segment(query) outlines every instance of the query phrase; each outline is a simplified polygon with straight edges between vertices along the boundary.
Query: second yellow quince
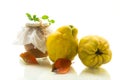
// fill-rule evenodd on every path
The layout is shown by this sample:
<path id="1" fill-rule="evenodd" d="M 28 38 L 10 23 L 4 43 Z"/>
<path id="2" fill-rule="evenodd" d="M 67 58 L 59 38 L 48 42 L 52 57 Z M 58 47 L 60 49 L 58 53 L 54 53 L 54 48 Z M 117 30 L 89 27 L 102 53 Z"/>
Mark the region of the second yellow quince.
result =
<path id="1" fill-rule="evenodd" d="M 65 25 L 67 26 L 62 26 L 55 31 L 55 32 L 48 36 L 46 44 L 47 49 L 49 58 L 54 62 L 58 59 L 61 58 L 65 58 L 70 60 L 74 60 L 72 59 L 76 56 L 78 48 L 78 42 L 77 35 L 78 31 L 74 26 L 70 25 Z"/>
<path id="2" fill-rule="evenodd" d="M 79 45 L 78 49 L 78 53 L 79 57 L 83 64 L 87 66 L 87 67 L 96 68 L 97 68 L 103 64 L 107 63 L 111 60 L 112 56 L 112 53 L 110 49 L 109 44 L 106 39 L 103 38 L 99 36 L 93 35 L 88 35 L 90 36 L 86 36 L 81 39 Z"/>

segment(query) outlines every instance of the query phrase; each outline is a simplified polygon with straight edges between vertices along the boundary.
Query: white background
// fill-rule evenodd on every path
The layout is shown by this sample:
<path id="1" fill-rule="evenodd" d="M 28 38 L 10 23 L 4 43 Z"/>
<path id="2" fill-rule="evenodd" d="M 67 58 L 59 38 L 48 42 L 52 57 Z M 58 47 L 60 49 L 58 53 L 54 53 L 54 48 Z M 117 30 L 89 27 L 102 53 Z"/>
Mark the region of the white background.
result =
<path id="1" fill-rule="evenodd" d="M 120 32 L 120 28 L 119 30 L 120 24 L 120 0 L 62 0 L 11 0 L 0 0 L 0 75 L 0 80 L 113 80 L 117 79 L 118 80 L 120 79 L 119 75 L 120 69 L 120 62 L 119 64 L 120 58 L 120 52 L 119 48 L 120 42 L 120 36 L 119 38 Z M 102 36 L 107 39 L 110 44 L 111 49 L 113 54 L 111 62 L 102 66 L 101 66 L 100 70 L 91 71 L 89 70 L 85 70 L 86 68 L 81 62 L 78 58 L 77 55 L 73 62 L 71 70 L 69 73 L 62 75 L 55 74 L 51 72 L 51 66 L 50 64 L 38 65 L 26 65 L 20 62 L 19 54 L 24 51 L 24 50 L 23 46 L 15 45 L 14 44 L 17 35 L 20 30 L 28 20 L 27 19 L 25 15 L 26 11 L 32 14 L 36 14 L 39 16 L 46 14 L 50 16 L 50 18 L 51 18 L 55 19 L 56 23 L 50 27 L 54 30 L 63 25 L 73 24 L 79 31 L 78 35 L 78 39 L 86 35 L 98 35 Z"/>

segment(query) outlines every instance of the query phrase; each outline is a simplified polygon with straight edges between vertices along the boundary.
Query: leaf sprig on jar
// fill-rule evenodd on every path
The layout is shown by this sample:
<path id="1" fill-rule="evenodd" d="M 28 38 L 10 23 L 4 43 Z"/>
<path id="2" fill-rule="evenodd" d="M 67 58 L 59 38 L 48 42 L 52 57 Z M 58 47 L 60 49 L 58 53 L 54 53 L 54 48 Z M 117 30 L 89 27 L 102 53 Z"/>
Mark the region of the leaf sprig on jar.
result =
<path id="1" fill-rule="evenodd" d="M 46 19 L 49 24 L 50 25 L 56 22 L 54 21 L 56 20 L 50 19 L 48 15 L 43 15 L 42 17 L 38 17 L 36 14 L 32 15 L 30 13 L 26 13 L 26 15 L 30 21 L 39 22 L 42 20 L 46 21 Z"/>

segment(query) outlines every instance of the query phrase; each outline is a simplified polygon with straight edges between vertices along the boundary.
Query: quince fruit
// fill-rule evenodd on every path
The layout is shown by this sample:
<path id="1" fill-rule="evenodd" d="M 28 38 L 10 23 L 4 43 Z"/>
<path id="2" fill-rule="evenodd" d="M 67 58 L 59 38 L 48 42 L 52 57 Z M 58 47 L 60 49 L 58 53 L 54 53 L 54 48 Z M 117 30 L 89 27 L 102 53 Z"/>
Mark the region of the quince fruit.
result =
<path id="1" fill-rule="evenodd" d="M 51 61 L 52 60 L 54 62 L 56 62 L 54 65 L 58 62 L 60 63 L 58 64 L 62 64 L 62 62 L 64 66 L 65 64 L 67 65 L 67 63 L 63 63 L 65 61 L 66 62 L 68 62 L 69 65 L 72 59 L 73 60 L 77 53 L 78 47 L 78 42 L 77 35 L 78 31 L 74 26 L 70 25 L 65 25 L 67 26 L 62 26 L 59 28 L 53 33 L 48 36 L 46 44 L 48 55 Z M 58 69 L 56 70 L 55 68 L 55 71 L 53 70 L 51 71 L 55 72 L 56 72 L 57 70 L 57 73 L 66 73 L 68 70 L 66 72 L 64 71 L 59 71 L 60 70 L 66 70 L 64 69 Z M 61 60 L 59 61 L 57 60 Z M 62 59 L 63 61 L 61 61 Z"/>
<path id="2" fill-rule="evenodd" d="M 103 64 L 108 63 L 111 59 L 112 56 L 112 52 L 111 51 L 108 43 L 107 40 L 106 40 L 103 38 L 99 36 L 93 35 L 88 35 L 90 36 L 86 36 L 81 39 L 79 43 L 78 50 L 78 55 L 84 65 L 88 66 L 86 67 L 96 68 L 102 65 Z"/>

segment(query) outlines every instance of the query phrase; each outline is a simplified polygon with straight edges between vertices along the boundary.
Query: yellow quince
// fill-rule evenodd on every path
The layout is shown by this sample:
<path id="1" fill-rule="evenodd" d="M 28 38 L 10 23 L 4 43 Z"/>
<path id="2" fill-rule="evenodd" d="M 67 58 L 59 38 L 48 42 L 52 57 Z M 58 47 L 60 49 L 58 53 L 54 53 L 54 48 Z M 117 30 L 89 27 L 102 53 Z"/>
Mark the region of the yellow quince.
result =
<path id="1" fill-rule="evenodd" d="M 49 35 L 47 39 L 46 45 L 49 58 L 54 62 L 59 59 L 62 60 L 64 60 L 68 62 L 68 61 L 64 59 L 66 59 L 71 60 L 69 61 L 73 60 L 77 53 L 78 49 L 78 42 L 77 35 L 78 31 L 74 26 L 70 25 L 65 25 L 67 26 L 62 26 L 58 28 L 55 32 Z M 59 62 L 63 62 L 61 61 L 56 61 Z"/>
<path id="2" fill-rule="evenodd" d="M 112 54 L 112 52 L 111 51 L 108 43 L 107 40 L 106 40 L 103 38 L 99 36 L 95 35 L 88 35 L 90 36 L 86 36 L 81 39 L 79 43 L 78 51 L 78 55 L 83 64 L 87 66 L 87 67 L 96 68 L 102 65 L 103 64 L 107 63 L 111 60 Z"/>

